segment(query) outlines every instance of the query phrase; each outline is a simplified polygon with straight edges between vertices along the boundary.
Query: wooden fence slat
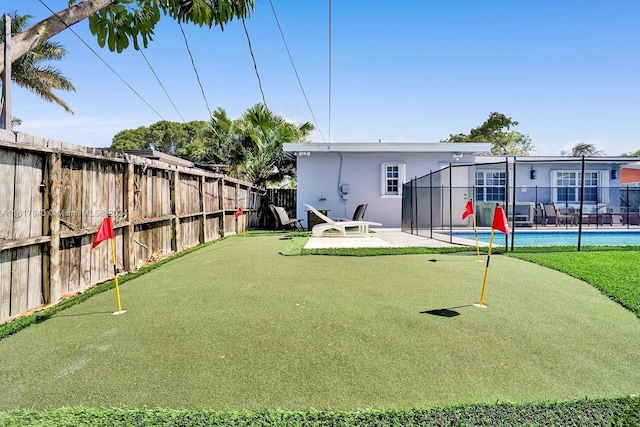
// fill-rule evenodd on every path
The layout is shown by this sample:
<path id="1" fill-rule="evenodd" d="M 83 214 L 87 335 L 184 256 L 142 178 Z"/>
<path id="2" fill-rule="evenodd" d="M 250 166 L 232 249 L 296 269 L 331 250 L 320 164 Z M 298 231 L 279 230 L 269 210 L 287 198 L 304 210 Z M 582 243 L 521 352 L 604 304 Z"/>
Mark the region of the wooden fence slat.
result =
<path id="1" fill-rule="evenodd" d="M 42 283 L 42 268 L 43 262 L 42 245 L 33 245 L 28 248 L 29 250 L 27 254 L 28 258 L 28 267 L 27 300 L 27 309 L 36 308 L 44 302 Z"/>
<path id="2" fill-rule="evenodd" d="M 71 259 L 71 263 L 77 263 L 79 266 L 79 287 L 82 289 L 89 286 L 91 283 L 91 247 L 93 236 L 82 236 L 80 239 L 80 245 L 79 254 L 80 256 L 75 259 Z"/>
<path id="3" fill-rule="evenodd" d="M 62 250 L 60 256 L 60 276 L 67 279 L 61 281 L 59 292 L 61 296 L 64 295 L 77 288 L 78 282 L 78 268 L 75 269 L 75 276 L 71 271 L 71 267 L 70 260 L 72 253 L 71 245 L 74 238 L 68 239 L 61 239 Z M 72 275 L 75 279 L 72 286 Z"/>
<path id="4" fill-rule="evenodd" d="M 16 164 L 16 153 L 0 149 L 0 177 L 3 177 L 0 181 L 0 241 L 7 240 L 13 240 L 14 197 Z"/>
<path id="5" fill-rule="evenodd" d="M 49 234 L 50 238 L 48 256 L 43 264 L 44 273 L 43 282 L 45 302 L 51 302 L 60 300 L 62 294 L 61 287 L 63 280 L 66 276 L 61 276 L 61 257 L 62 253 L 60 249 L 61 245 L 60 235 L 61 231 L 61 220 L 62 194 L 69 191 L 62 191 L 62 159 L 60 153 L 50 153 L 47 159 L 48 185 L 43 207 L 46 209 L 44 220 L 43 229 L 43 234 Z"/>
<path id="6" fill-rule="evenodd" d="M 32 155 L 28 153 L 19 153 L 16 158 L 16 172 L 14 208 L 13 225 L 13 240 L 31 237 L 31 222 L 30 224 L 31 217 L 30 212 L 32 196 L 31 192 L 35 184 L 32 180 L 33 179 L 32 168 Z"/>
<path id="7" fill-rule="evenodd" d="M 43 158 L 40 156 L 31 155 L 31 163 L 29 166 L 31 174 L 31 178 L 30 181 L 34 184 L 31 188 L 31 199 L 29 205 L 29 209 L 25 214 L 30 216 L 29 220 L 30 226 L 30 233 L 29 237 L 33 237 L 40 236 L 43 231 L 43 203 L 44 191 L 46 184 L 44 181 L 44 165 Z"/>
<path id="8" fill-rule="evenodd" d="M 12 276 L 12 249 L 0 251 L 0 322 L 4 319 L 8 318 L 11 314 L 10 312 Z"/>
<path id="9" fill-rule="evenodd" d="M 63 220 L 64 220 L 77 229 L 82 227 L 82 217 L 80 214 L 83 208 L 83 189 L 85 180 L 84 178 L 86 163 L 77 159 L 72 159 L 71 167 L 72 167 L 70 175 L 71 195 L 69 199 L 68 211 L 63 213 Z"/>
<path id="10" fill-rule="evenodd" d="M 28 277 L 29 265 L 29 247 L 24 247 L 22 248 L 17 248 L 13 250 L 12 265 L 11 296 L 11 307 L 10 311 L 12 316 L 23 312 L 28 309 L 27 292 L 24 279 Z"/>

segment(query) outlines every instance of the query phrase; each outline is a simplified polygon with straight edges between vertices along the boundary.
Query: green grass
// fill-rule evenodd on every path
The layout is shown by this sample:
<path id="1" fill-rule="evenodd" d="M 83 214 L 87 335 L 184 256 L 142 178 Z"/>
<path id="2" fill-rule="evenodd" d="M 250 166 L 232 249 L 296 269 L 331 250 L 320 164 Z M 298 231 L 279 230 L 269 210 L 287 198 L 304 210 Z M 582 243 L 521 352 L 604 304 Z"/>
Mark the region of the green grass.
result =
<path id="1" fill-rule="evenodd" d="M 640 316 L 640 253 L 637 249 L 633 251 L 628 249 L 585 252 L 558 252 L 554 251 L 540 252 L 522 252 L 510 253 L 511 256 L 536 263 L 565 273 L 585 281 L 591 284 L 620 304 Z"/>
<path id="2" fill-rule="evenodd" d="M 111 285 L 103 285 L 64 303 L 21 320 L 21 327 L 0 324 L 0 410 L 0 425 L 425 425 L 566 425 L 580 419 L 580 425 L 639 425 L 640 405 L 639 392 L 640 328 L 637 318 L 580 280 L 505 255 L 492 257 L 486 300 L 489 309 L 475 309 L 485 265 L 475 261 L 475 252 L 447 254 L 441 249 L 420 248 L 304 251 L 305 233 L 251 233 L 212 244 L 124 279 L 121 293 L 126 314 L 114 317 L 115 295 Z M 513 256 L 542 263 L 590 282 L 638 315 L 637 251 L 623 250 L 593 253 L 543 252 L 519 248 Z M 315 254 L 348 256 L 282 257 L 278 252 L 290 255 Z"/>
<path id="3" fill-rule="evenodd" d="M 640 426 L 640 398 L 627 398 L 516 405 L 502 403 L 486 405 L 465 405 L 432 409 L 426 408 L 380 411 L 373 410 L 342 412 L 334 411 L 287 411 L 277 410 L 251 411 L 224 411 L 123 408 L 66 408 L 49 411 L 24 410 L 0 413 L 0 426 L 19 426 L 30 425 L 64 427 L 91 426 L 129 427 L 140 426 L 271 426 L 378 426 L 382 425 L 413 426 L 450 426 L 454 425 L 475 426 L 521 426 L 525 425 L 546 426 L 559 426 L 578 425 L 582 427 L 597 426 Z"/>
<path id="4" fill-rule="evenodd" d="M 101 293 L 0 341 L 0 408 L 127 407 L 261 411 L 267 409 L 353 411 L 371 409 L 392 411 L 410 408 L 501 402 L 521 403 L 610 398 L 640 393 L 640 324 L 635 316 L 578 279 L 511 257 L 492 256 L 485 310 L 470 305 L 478 300 L 485 265 L 475 261 L 475 253 L 391 255 L 378 257 L 281 256 L 277 253 L 292 239 L 290 235 L 274 235 L 230 238 L 191 253 L 123 284 L 121 291 L 125 315 L 113 316 L 115 298 L 113 290 Z"/>

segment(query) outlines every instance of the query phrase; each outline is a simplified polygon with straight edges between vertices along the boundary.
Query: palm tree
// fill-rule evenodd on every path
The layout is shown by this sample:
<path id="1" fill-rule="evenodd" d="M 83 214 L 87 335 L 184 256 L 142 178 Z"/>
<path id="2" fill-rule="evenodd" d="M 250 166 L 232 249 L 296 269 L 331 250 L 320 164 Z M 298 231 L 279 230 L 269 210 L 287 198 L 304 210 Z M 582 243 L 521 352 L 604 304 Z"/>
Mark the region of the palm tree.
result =
<path id="1" fill-rule="evenodd" d="M 209 136 L 212 141 L 208 159 L 233 165 L 234 175 L 260 186 L 264 186 L 269 183 L 281 181 L 284 177 L 295 177 L 295 162 L 286 156 L 282 149 L 283 143 L 304 141 L 315 127 L 309 122 L 297 125 L 274 113 L 262 104 L 257 104 L 245 111 L 241 117 L 235 120 L 231 120 L 223 109 L 219 108 L 214 112 L 210 124 Z"/>
<path id="2" fill-rule="evenodd" d="M 599 150 L 592 144 L 582 143 L 578 143 L 569 151 L 562 151 L 560 155 L 567 156 L 579 157 L 583 156 L 587 157 L 592 156 L 600 156 L 605 155 L 603 151 Z"/>
<path id="3" fill-rule="evenodd" d="M 12 69 L 11 80 L 17 85 L 31 91 L 46 101 L 58 104 L 68 112 L 74 114 L 70 106 L 52 91 L 56 90 L 75 91 L 75 87 L 71 83 L 58 69 L 44 63 L 48 61 L 61 60 L 68 52 L 59 43 L 46 41 L 12 63 Z M 15 35 L 23 32 L 32 16 L 28 15 L 21 16 L 14 11 L 11 15 L 11 34 Z M 0 36 L 0 42 L 5 43 L 4 30 Z M 4 110 L 4 98 L 1 104 Z M 4 71 L 0 74 L 3 77 Z"/>

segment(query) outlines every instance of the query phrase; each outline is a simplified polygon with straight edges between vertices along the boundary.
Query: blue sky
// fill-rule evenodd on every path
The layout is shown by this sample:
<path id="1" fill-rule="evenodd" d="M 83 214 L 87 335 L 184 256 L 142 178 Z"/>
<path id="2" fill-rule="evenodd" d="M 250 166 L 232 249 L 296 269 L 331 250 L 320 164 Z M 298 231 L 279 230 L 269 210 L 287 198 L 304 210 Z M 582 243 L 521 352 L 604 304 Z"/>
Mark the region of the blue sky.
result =
<path id="1" fill-rule="evenodd" d="M 331 90 L 329 84 L 329 0 L 271 0 L 320 131 L 312 133 L 313 142 L 437 142 L 453 133 L 465 133 L 481 124 L 493 110 L 520 122 L 516 130 L 531 136 L 536 155 L 556 155 L 580 142 L 591 143 L 610 156 L 640 150 L 640 2 L 636 0 L 436 1 L 333 0 L 331 25 Z M 81 145 L 107 147 L 115 133 L 161 120 L 182 121 L 141 55 L 132 48 L 119 55 L 99 48 L 85 21 L 71 27 L 158 112 L 159 116 L 140 99 L 69 30 L 55 37 L 70 53 L 55 65 L 72 81 L 78 92 L 60 94 L 76 113 L 71 115 L 21 89 L 13 87 L 13 114 L 24 121 L 17 130 Z M 210 109 L 223 108 L 233 119 L 262 99 L 242 24 L 235 20 L 223 30 L 184 26 Z M 272 111 L 297 123 L 314 122 L 284 46 L 269 0 L 257 0 L 255 13 L 246 21 L 267 104 Z M 209 115 L 178 25 L 165 16 L 145 54 L 185 121 L 208 119 Z M 33 15 L 32 25 L 50 14 L 38 0 L 2 1 L 2 11 Z M 42 0 L 55 12 L 64 8 L 68 0 Z"/>

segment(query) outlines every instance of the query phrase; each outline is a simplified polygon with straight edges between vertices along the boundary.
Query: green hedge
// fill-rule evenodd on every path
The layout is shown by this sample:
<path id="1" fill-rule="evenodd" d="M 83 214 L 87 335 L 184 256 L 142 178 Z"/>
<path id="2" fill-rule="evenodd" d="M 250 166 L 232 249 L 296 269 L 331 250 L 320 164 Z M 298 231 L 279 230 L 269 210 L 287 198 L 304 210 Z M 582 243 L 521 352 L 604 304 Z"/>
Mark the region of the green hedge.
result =
<path id="1" fill-rule="evenodd" d="M 501 403 L 486 405 L 476 404 L 434 409 L 419 408 L 402 410 L 368 410 L 349 412 L 327 411 L 298 411 L 268 410 L 256 412 L 239 411 L 174 410 L 164 409 L 120 408 L 67 408 L 44 411 L 25 410 L 0 412 L 0 425 L 5 426 L 113 426 L 307 426 L 513 426 L 640 426 L 640 397 L 625 397 L 616 399 L 585 400 L 566 402 L 526 404 L 520 405 Z"/>

